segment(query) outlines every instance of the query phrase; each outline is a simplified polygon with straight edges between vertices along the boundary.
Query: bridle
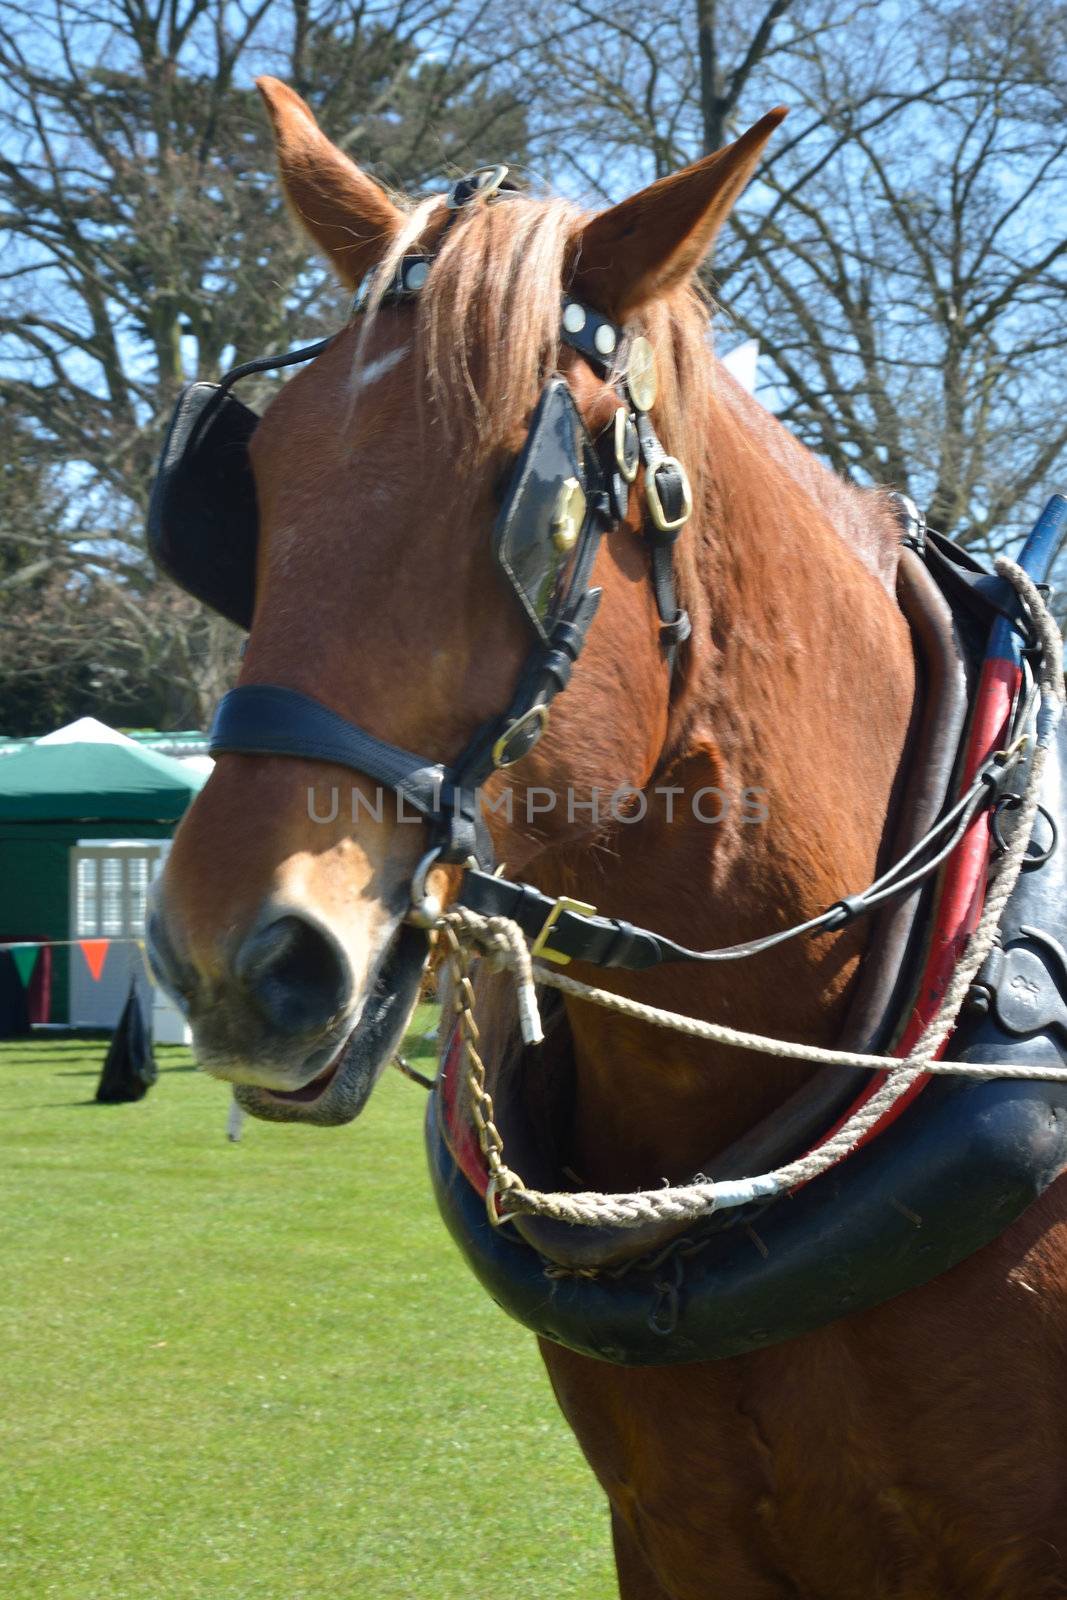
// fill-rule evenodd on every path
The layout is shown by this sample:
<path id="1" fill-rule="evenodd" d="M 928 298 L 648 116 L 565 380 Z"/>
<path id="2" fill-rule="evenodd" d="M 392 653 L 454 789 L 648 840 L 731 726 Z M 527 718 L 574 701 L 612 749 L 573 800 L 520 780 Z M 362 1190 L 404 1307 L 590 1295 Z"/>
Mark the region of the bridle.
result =
<path id="1" fill-rule="evenodd" d="M 278 755 L 339 765 L 390 788 L 428 827 L 427 847 L 413 872 L 407 921 L 426 929 L 438 923 L 443 906 L 428 884 L 437 863 L 463 867 L 456 902 L 476 915 L 506 917 L 523 929 L 534 957 L 563 964 L 575 959 L 638 971 L 664 962 L 711 962 L 741 960 L 798 936 L 834 931 L 929 878 L 962 837 L 979 809 L 1001 798 L 1018 758 L 1027 705 L 1017 705 L 1007 748 L 983 762 L 967 788 L 877 881 L 803 923 L 724 950 L 696 951 L 567 897 L 555 898 L 492 871 L 492 846 L 480 807 L 481 785 L 528 754 L 543 734 L 554 698 L 568 687 L 601 598 L 590 577 L 602 539 L 628 519 L 636 478 L 644 467 L 643 536 L 647 543 L 662 649 L 671 674 L 692 627 L 674 587 L 673 547 L 693 510 L 687 471 L 662 446 L 650 416 L 657 393 L 656 357 L 645 335 L 616 323 L 570 294 L 563 294 L 559 338 L 614 390 L 614 422 L 593 440 L 563 375 L 552 371 L 544 383 L 492 531 L 493 556 L 533 638 L 507 708 L 478 727 L 455 762 L 446 765 L 382 740 L 309 695 L 281 685 L 251 684 L 232 689 L 220 702 L 208 743 L 211 753 Z M 247 447 L 259 419 L 231 393 L 242 377 L 311 361 L 332 343 L 329 338 L 284 355 L 259 358 L 231 369 L 218 385 L 192 384 L 181 394 L 162 454 L 149 512 L 149 543 L 160 565 L 193 594 L 247 628 L 252 622 L 258 517 Z M 1012 590 L 956 546 L 928 530 L 911 502 L 898 496 L 903 542 L 918 550 L 944 590 L 986 617 L 1002 612 L 1025 635 L 1029 624 Z M 440 241 L 472 205 L 516 199 L 504 167 L 482 168 L 453 184 Z M 435 253 L 406 253 L 375 297 L 379 305 L 416 301 L 434 268 Z M 368 300 L 360 295 L 354 314 L 363 314 Z"/>
<path id="2" fill-rule="evenodd" d="M 495 771 L 510 767 L 531 751 L 545 730 L 552 700 L 567 688 L 602 596 L 589 582 L 602 538 L 625 521 L 639 468 L 644 467 L 645 514 L 643 522 L 660 625 L 660 638 L 670 670 L 691 630 L 688 614 L 677 605 L 672 549 L 691 512 L 692 500 L 686 469 L 662 447 L 650 415 L 657 393 L 656 362 L 648 340 L 569 295 L 563 296 L 559 337 L 613 387 L 618 403 L 611 427 L 594 441 L 586 430 L 565 378 L 554 372 L 545 382 L 493 531 L 494 554 L 535 636 L 506 711 L 480 725 L 454 764 L 446 766 L 379 739 L 310 696 L 283 686 L 257 684 L 236 687 L 221 700 L 210 736 L 209 752 L 281 755 L 342 765 L 393 789 L 429 826 L 429 846 L 413 876 L 411 920 L 428 925 L 440 914 L 440 904 L 427 890 L 427 874 L 436 862 L 492 867 L 492 851 L 480 811 L 479 789 Z M 511 196 L 504 167 L 480 169 L 453 185 L 445 233 L 467 207 Z M 403 257 L 377 303 L 400 304 L 417 299 L 437 257 L 414 252 Z M 314 359 L 330 340 L 287 354 L 246 363 L 224 376 L 217 392 L 224 396 L 242 376 Z"/>

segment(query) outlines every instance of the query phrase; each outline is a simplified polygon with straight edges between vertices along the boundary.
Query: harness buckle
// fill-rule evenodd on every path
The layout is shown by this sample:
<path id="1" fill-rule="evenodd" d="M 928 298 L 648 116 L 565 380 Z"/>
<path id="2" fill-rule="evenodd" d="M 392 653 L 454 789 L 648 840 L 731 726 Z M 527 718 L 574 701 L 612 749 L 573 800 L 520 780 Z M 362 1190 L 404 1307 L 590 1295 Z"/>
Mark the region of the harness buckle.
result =
<path id="1" fill-rule="evenodd" d="M 613 450 L 616 468 L 623 479 L 628 485 L 635 480 L 640 462 L 640 451 L 639 438 L 629 408 L 621 405 L 615 412 L 613 428 Z"/>
<path id="2" fill-rule="evenodd" d="M 693 507 L 691 487 L 685 468 L 676 457 L 665 455 L 646 470 L 645 479 L 646 500 L 653 523 L 661 533 L 677 532 L 689 520 Z M 682 497 L 682 508 L 680 514 L 673 518 L 669 517 L 663 503 L 658 482 L 658 475 L 666 470 L 677 473 Z"/>
<path id="3" fill-rule="evenodd" d="M 515 1219 L 510 1215 L 501 1214 L 497 1207 L 497 1198 L 502 1192 L 497 1174 L 493 1173 L 489 1176 L 485 1196 L 485 1204 L 488 1218 L 493 1229 L 498 1230 Z"/>
<path id="4" fill-rule="evenodd" d="M 508 177 L 509 169 L 505 164 L 477 168 L 454 182 L 448 192 L 445 204 L 450 212 L 461 209 L 475 199 L 489 200 L 498 193 Z"/>
<path id="5" fill-rule="evenodd" d="M 547 947 L 547 941 L 554 926 L 562 914 L 566 911 L 582 917 L 593 917 L 596 913 L 596 907 L 566 896 L 561 896 L 556 900 L 536 938 L 530 948 L 531 960 L 539 958 L 560 965 L 569 965 L 573 957 L 562 952 L 555 951 Z"/>
<path id="6" fill-rule="evenodd" d="M 508 726 L 492 746 L 491 758 L 494 769 L 510 766 L 527 754 L 539 740 L 549 722 L 549 706 L 542 702 L 530 708 Z"/>

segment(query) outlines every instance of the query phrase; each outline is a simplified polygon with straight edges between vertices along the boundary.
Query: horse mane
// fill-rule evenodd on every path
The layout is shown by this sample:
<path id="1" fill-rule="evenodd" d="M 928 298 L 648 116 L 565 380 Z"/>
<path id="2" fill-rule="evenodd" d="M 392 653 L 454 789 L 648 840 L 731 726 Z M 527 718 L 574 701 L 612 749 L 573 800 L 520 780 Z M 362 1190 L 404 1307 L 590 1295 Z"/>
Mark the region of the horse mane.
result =
<path id="1" fill-rule="evenodd" d="M 408 213 L 369 283 L 354 361 L 356 379 L 383 309 L 382 300 L 404 255 L 424 249 L 437 250 L 435 263 L 416 301 L 415 353 L 421 372 L 419 394 L 420 426 L 435 430 L 435 444 L 463 454 L 472 468 L 504 438 L 522 431 L 559 353 L 560 288 L 574 264 L 574 239 L 589 215 L 567 200 L 520 198 L 469 206 L 441 238 L 442 208 L 439 196 L 414 203 L 400 201 Z M 630 322 L 650 340 L 657 357 L 659 392 L 655 409 L 656 425 L 667 449 L 683 461 L 695 479 L 702 482 L 714 444 L 709 425 L 713 404 L 726 409 L 752 438 L 753 452 L 766 451 L 823 518 L 829 521 L 871 574 L 891 589 L 897 540 L 893 520 L 881 498 L 843 481 L 732 380 L 713 357 L 710 335 L 711 301 L 701 285 L 695 282 L 656 298 Z M 678 573 L 682 589 L 700 580 L 681 556 Z"/>
<path id="2" fill-rule="evenodd" d="M 447 233 L 416 304 L 416 353 L 422 367 L 424 419 L 475 456 L 525 425 L 548 373 L 558 362 L 562 283 L 573 264 L 574 237 L 588 215 L 568 201 L 521 198 L 470 206 Z M 682 288 L 647 307 L 631 324 L 649 338 L 657 352 L 660 380 L 656 422 L 670 449 L 695 468 L 706 447 L 705 423 L 713 378 L 707 345 L 708 307 L 700 289 Z M 403 257 L 416 250 L 439 216 L 440 200 L 436 196 L 413 207 L 370 282 L 354 363 L 362 365 L 380 313 L 382 297 Z"/>

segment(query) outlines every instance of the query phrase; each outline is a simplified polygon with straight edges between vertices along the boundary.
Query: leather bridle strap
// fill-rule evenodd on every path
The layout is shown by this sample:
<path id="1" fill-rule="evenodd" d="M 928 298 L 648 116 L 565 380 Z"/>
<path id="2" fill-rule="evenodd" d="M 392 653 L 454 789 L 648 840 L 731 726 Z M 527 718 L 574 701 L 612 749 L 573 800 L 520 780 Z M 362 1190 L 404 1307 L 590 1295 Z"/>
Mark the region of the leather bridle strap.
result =
<path id="1" fill-rule="evenodd" d="M 506 712 L 480 726 L 458 758 L 449 768 L 382 741 L 309 696 L 278 685 L 244 685 L 230 691 L 219 705 L 209 743 L 211 753 L 279 755 L 338 764 L 392 789 L 431 825 L 427 858 L 455 864 L 492 863 L 491 843 L 479 809 L 478 790 L 489 775 L 528 754 L 545 727 L 549 703 L 566 688 L 599 603 L 600 591 L 587 587 L 602 536 L 626 516 L 629 485 L 636 471 L 636 454 L 624 464 L 603 439 L 592 448 L 576 559 L 560 609 L 530 651 Z M 672 673 L 678 647 L 691 632 L 688 617 L 677 605 L 672 562 L 673 545 L 692 508 L 685 468 L 664 451 L 648 413 L 655 401 L 654 355 L 649 345 L 598 311 L 564 294 L 559 336 L 614 385 L 631 437 L 636 436 L 645 471 L 652 576 L 663 645 Z M 466 206 L 508 196 L 506 167 L 480 169 L 454 185 L 448 199 L 450 228 Z M 379 297 L 382 305 L 417 299 L 434 263 L 433 254 L 405 255 Z M 220 395 L 241 376 L 310 359 L 326 347 L 327 340 L 299 351 L 246 363 L 223 377 Z M 633 357 L 641 357 L 639 374 L 634 371 Z"/>
<path id="2" fill-rule="evenodd" d="M 651 549 L 652 580 L 661 625 L 660 633 L 672 675 L 678 648 L 692 633 L 691 623 L 687 611 L 678 608 L 673 565 L 674 546 L 691 513 L 692 505 L 688 478 L 680 463 L 664 450 L 647 413 L 635 411 L 636 430 L 646 474 L 645 489 L 651 525 L 648 532 Z"/>
<path id="3" fill-rule="evenodd" d="M 468 867 L 456 903 L 482 917 L 505 917 L 517 923 L 531 943 L 531 955 L 562 965 L 577 960 L 599 966 L 641 971 L 665 962 L 714 963 L 747 959 L 801 936 L 836 931 L 879 908 L 887 900 L 910 891 L 935 873 L 960 842 L 979 810 L 1001 799 L 1016 768 L 1021 749 L 1017 743 L 1006 752 L 998 752 L 982 764 L 965 793 L 947 807 L 924 835 L 864 891 L 842 898 L 812 919 L 744 943 L 699 952 L 621 919 L 597 915 L 593 908 L 568 898 L 549 896 L 530 886 Z M 1015 724 L 1030 711 L 1028 702 L 1022 700 Z"/>
<path id="4" fill-rule="evenodd" d="M 293 756 L 343 766 L 388 786 L 424 818 L 433 818 L 445 801 L 449 775 L 442 763 L 428 764 L 421 757 L 378 739 L 309 696 L 291 689 L 272 685 L 248 685 L 226 695 L 218 707 L 210 738 L 210 748 L 217 752 Z"/>
<path id="5" fill-rule="evenodd" d="M 227 753 L 292 756 L 341 766 L 386 786 L 432 826 L 431 841 L 439 860 L 465 863 L 471 859 L 491 863 L 492 849 L 480 811 L 478 789 L 493 771 L 519 760 L 536 743 L 544 724 L 543 711 L 566 686 L 599 602 L 600 590 L 584 590 L 553 628 L 548 645 L 533 652 L 507 712 L 481 727 L 453 766 L 433 762 L 381 740 L 313 698 L 292 689 L 274 685 L 245 685 L 228 692 L 218 706 L 208 745 L 213 754 Z"/>

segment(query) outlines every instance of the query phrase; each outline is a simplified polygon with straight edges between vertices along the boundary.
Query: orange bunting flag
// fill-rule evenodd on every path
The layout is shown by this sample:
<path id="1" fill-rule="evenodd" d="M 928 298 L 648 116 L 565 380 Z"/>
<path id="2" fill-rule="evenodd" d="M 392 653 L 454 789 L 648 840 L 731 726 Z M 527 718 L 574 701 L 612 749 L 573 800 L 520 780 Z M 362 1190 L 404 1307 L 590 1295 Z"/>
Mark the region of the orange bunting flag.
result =
<path id="1" fill-rule="evenodd" d="M 99 981 L 111 941 L 107 939 L 85 939 L 78 941 L 94 981 Z"/>

